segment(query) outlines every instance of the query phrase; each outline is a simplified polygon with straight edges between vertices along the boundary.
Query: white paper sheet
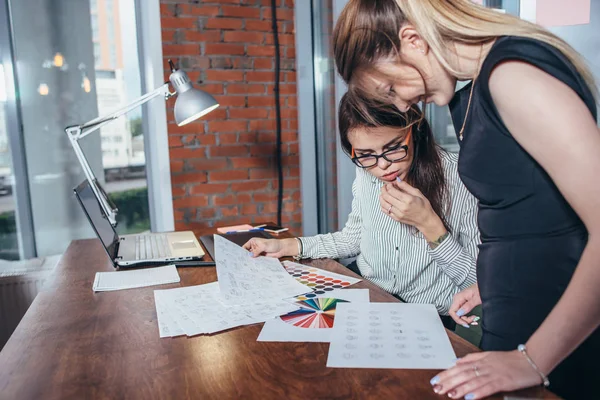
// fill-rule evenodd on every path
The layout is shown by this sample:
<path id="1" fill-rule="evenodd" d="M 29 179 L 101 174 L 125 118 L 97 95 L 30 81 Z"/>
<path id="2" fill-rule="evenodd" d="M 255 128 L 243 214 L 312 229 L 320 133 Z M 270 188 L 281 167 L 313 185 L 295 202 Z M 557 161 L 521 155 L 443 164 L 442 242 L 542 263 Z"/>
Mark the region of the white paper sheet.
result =
<path id="1" fill-rule="evenodd" d="M 218 235 L 214 235 L 216 267 L 222 302 L 229 305 L 242 304 L 260 299 L 264 302 L 275 301 L 312 291 L 298 282 L 288 274 L 277 259 L 266 257 L 253 258 L 250 253 L 234 243 Z"/>
<path id="2" fill-rule="evenodd" d="M 261 298 L 250 301 L 242 305 L 227 306 L 221 302 L 218 282 L 208 284 L 161 291 L 166 304 L 167 311 L 170 315 L 188 336 L 214 333 L 239 326 L 263 322 L 274 317 L 297 309 L 298 307 L 284 300 L 263 302 Z"/>
<path id="3" fill-rule="evenodd" d="M 279 317 L 267 320 L 264 325 L 257 340 L 258 341 L 291 342 L 329 342 L 332 329 L 330 324 L 335 321 L 335 314 L 337 306 L 340 302 L 369 302 L 369 289 L 337 289 L 320 295 L 314 295 L 308 298 L 302 295 L 295 299 L 295 303 L 300 309 Z"/>
<path id="4" fill-rule="evenodd" d="M 154 293 L 155 303 L 157 315 L 157 319 L 159 330 L 160 336 L 161 338 L 168 337 L 174 337 L 184 335 L 186 334 L 183 330 L 172 317 L 163 295 L 164 291 L 162 290 L 155 290 Z"/>
<path id="5" fill-rule="evenodd" d="M 444 369 L 452 366 L 456 357 L 434 305 L 393 303 L 352 303 L 340 303 L 337 308 L 335 322 L 331 337 L 331 343 L 327 363 L 327 367 L 356 368 L 438 369 Z"/>
<path id="6" fill-rule="evenodd" d="M 321 269 L 313 267 L 309 265 L 305 265 L 288 261 L 283 261 L 282 263 L 287 272 L 299 282 L 307 286 L 317 294 L 323 294 L 329 291 L 348 287 L 362 280 L 348 276 L 331 272 Z"/>
<path id="7" fill-rule="evenodd" d="M 105 291 L 110 291 L 127 289 L 181 282 L 175 265 L 169 265 L 169 266 L 149 268 L 145 269 L 126 271 L 104 272 L 96 272 L 95 279 L 93 285 L 94 292 Z"/>

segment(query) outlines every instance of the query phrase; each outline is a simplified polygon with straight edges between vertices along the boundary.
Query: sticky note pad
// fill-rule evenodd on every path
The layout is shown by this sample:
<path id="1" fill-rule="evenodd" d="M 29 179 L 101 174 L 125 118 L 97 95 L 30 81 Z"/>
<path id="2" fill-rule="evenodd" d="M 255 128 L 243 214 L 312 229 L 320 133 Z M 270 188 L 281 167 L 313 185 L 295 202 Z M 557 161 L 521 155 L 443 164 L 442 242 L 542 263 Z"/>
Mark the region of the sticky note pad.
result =
<path id="1" fill-rule="evenodd" d="M 234 231 L 247 230 L 253 229 L 254 227 L 248 224 L 241 224 L 243 225 L 230 226 L 217 228 L 218 233 L 225 233 Z"/>

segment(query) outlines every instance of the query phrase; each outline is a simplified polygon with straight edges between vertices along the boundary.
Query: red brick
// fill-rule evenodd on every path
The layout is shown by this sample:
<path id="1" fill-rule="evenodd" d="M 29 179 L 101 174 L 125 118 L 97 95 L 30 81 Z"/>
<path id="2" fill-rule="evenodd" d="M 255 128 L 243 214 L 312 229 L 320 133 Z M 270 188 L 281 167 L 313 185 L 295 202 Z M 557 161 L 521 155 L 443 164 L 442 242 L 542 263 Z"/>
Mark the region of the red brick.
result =
<path id="1" fill-rule="evenodd" d="M 210 121 L 226 119 L 227 117 L 227 111 L 224 107 L 219 107 L 208 114 L 202 117 L 201 120 L 206 121 Z"/>
<path id="2" fill-rule="evenodd" d="M 230 17 L 253 18 L 260 18 L 261 12 L 260 8 L 256 8 L 241 6 L 222 6 L 222 10 L 223 16 Z"/>
<path id="3" fill-rule="evenodd" d="M 172 16 L 174 15 L 174 11 L 175 5 L 170 5 L 162 3 L 160 5 L 160 13 L 161 17 L 168 16 Z"/>
<path id="4" fill-rule="evenodd" d="M 247 121 L 211 121 L 208 128 L 210 132 L 221 133 L 225 132 L 229 132 L 246 131 L 247 129 Z"/>
<path id="5" fill-rule="evenodd" d="M 206 182 L 206 176 L 207 176 L 206 172 L 195 172 L 191 173 L 176 174 L 172 176 L 171 181 L 173 185 L 183 184 L 190 183 L 199 183 Z"/>
<path id="6" fill-rule="evenodd" d="M 281 118 L 285 120 L 290 119 L 296 119 L 297 117 L 297 109 L 293 108 L 286 108 L 282 107 L 280 111 L 281 117 Z M 276 118 L 276 111 L 273 106 L 273 108 L 269 110 L 269 118 L 274 119 Z"/>
<path id="7" fill-rule="evenodd" d="M 297 75 L 295 71 L 289 71 L 291 72 L 286 72 L 285 77 L 285 81 L 288 82 L 297 82 Z"/>
<path id="8" fill-rule="evenodd" d="M 205 133 L 207 134 L 198 135 L 194 135 L 193 138 L 199 144 L 206 146 L 208 146 L 216 144 L 216 136 L 213 134 Z"/>
<path id="9" fill-rule="evenodd" d="M 190 5 L 189 8 L 188 12 L 192 15 L 205 16 L 218 16 L 221 9 L 217 6 L 208 6 Z"/>
<path id="10" fill-rule="evenodd" d="M 202 90 L 208 93 L 216 95 L 225 93 L 224 92 L 224 85 L 222 84 L 218 84 L 214 83 L 216 84 L 204 84 L 198 87 Z"/>
<path id="11" fill-rule="evenodd" d="M 165 43 L 170 43 L 174 41 L 175 30 L 162 30 L 161 35 L 162 33 L 162 42 Z"/>
<path id="12" fill-rule="evenodd" d="M 297 132 L 284 132 L 286 133 L 282 133 L 282 142 L 285 143 L 295 142 L 298 140 L 298 136 Z"/>
<path id="13" fill-rule="evenodd" d="M 226 88 L 228 94 L 265 94 L 265 84 L 241 84 L 229 83 Z"/>
<path id="14" fill-rule="evenodd" d="M 243 81 L 243 77 L 244 73 L 242 71 L 220 70 L 210 70 L 206 72 L 206 81 L 217 81 L 221 82 L 232 81 Z"/>
<path id="15" fill-rule="evenodd" d="M 219 134 L 219 143 L 222 144 L 234 144 L 238 142 L 238 134 L 236 133 L 223 133 Z"/>
<path id="16" fill-rule="evenodd" d="M 231 217 L 238 216 L 239 214 L 239 212 L 237 206 L 232 207 L 222 208 L 220 210 L 222 215 L 226 217 Z M 228 224 L 223 224 L 226 225 Z"/>
<path id="17" fill-rule="evenodd" d="M 171 159 L 179 159 L 196 158 L 200 158 L 205 156 L 206 152 L 204 148 L 177 148 L 170 150 L 170 155 Z"/>
<path id="18" fill-rule="evenodd" d="M 256 202 L 267 202 L 276 201 L 278 196 L 277 193 L 269 192 L 265 192 L 267 193 L 254 193 L 253 196 L 253 200 Z"/>
<path id="19" fill-rule="evenodd" d="M 243 55 L 245 52 L 243 45 L 233 44 L 217 43 L 219 44 L 211 43 L 205 43 L 205 55 Z"/>
<path id="20" fill-rule="evenodd" d="M 212 208 L 208 208 L 198 209 L 196 214 L 196 218 L 200 219 L 204 219 L 213 218 L 216 216 L 216 209 Z"/>
<path id="21" fill-rule="evenodd" d="M 228 181 L 244 180 L 248 179 L 248 170 L 226 170 L 224 171 L 214 171 L 209 173 L 209 179 L 211 182 Z"/>
<path id="22" fill-rule="evenodd" d="M 294 59 L 295 57 L 295 47 L 291 46 L 287 46 L 285 50 L 285 58 Z"/>
<path id="23" fill-rule="evenodd" d="M 262 144 L 250 146 L 250 154 L 254 156 L 270 156 L 275 154 L 275 149 L 276 147 L 274 143 L 269 143 L 271 144 Z"/>
<path id="24" fill-rule="evenodd" d="M 270 58 L 260 58 L 254 60 L 254 68 L 257 69 L 273 69 L 274 64 L 272 59 Z"/>
<path id="25" fill-rule="evenodd" d="M 233 119 L 260 119 L 267 118 L 269 111 L 265 108 L 230 108 L 229 111 L 229 117 Z"/>
<path id="26" fill-rule="evenodd" d="M 170 163 L 170 170 L 171 174 L 181 172 L 183 171 L 184 163 L 182 160 L 171 160 Z"/>
<path id="27" fill-rule="evenodd" d="M 285 45 L 295 45 L 295 36 L 294 34 L 286 33 L 282 33 L 280 30 L 278 33 L 278 38 L 280 46 Z M 275 40 L 273 35 L 270 35 L 266 37 L 265 43 L 270 45 L 274 44 Z"/>
<path id="28" fill-rule="evenodd" d="M 161 17 L 161 28 L 164 29 L 197 28 L 197 18 L 189 17 Z"/>
<path id="29" fill-rule="evenodd" d="M 235 31 L 224 32 L 224 41 L 226 42 L 249 43 L 255 43 L 259 44 L 264 42 L 264 34 L 259 32 Z"/>
<path id="30" fill-rule="evenodd" d="M 241 29 L 243 25 L 243 20 L 239 19 L 227 18 L 211 18 L 206 21 L 205 28 L 210 29 L 219 29 L 228 30 Z"/>
<path id="31" fill-rule="evenodd" d="M 175 208 L 174 213 L 174 217 L 175 221 L 183 221 L 184 217 L 184 212 L 180 210 L 176 210 Z"/>
<path id="32" fill-rule="evenodd" d="M 181 147 L 185 145 L 185 143 L 183 140 L 183 136 L 181 135 L 169 135 L 168 138 L 168 147 L 171 148 L 176 148 Z"/>
<path id="33" fill-rule="evenodd" d="M 249 121 L 249 130 L 252 131 L 263 131 L 276 130 L 276 121 L 274 120 L 253 120 Z"/>
<path id="34" fill-rule="evenodd" d="M 234 145 L 232 146 L 224 146 L 212 147 L 210 150 L 210 157 L 235 157 L 244 156 L 248 154 L 248 147 L 245 145 Z"/>
<path id="35" fill-rule="evenodd" d="M 250 82 L 274 82 L 275 76 L 276 75 L 272 72 L 258 71 L 250 71 L 246 72 L 246 80 Z"/>
<path id="36" fill-rule="evenodd" d="M 180 197 L 185 195 L 186 193 L 185 186 L 173 186 L 172 189 L 172 196 L 175 197 Z"/>
<path id="37" fill-rule="evenodd" d="M 246 158 L 231 158 L 233 168 L 243 168 L 262 167 L 266 167 L 270 166 L 271 162 L 269 158 L 261 157 L 250 157 Z"/>
<path id="38" fill-rule="evenodd" d="M 276 10 L 277 20 L 293 20 L 294 18 L 294 13 L 292 9 L 283 9 L 279 8 Z M 267 7 L 263 7 L 262 10 L 262 18 L 266 20 L 270 20 L 272 18 L 271 15 L 271 9 Z"/>
<path id="39" fill-rule="evenodd" d="M 248 45 L 247 47 L 246 54 L 249 56 L 271 56 L 271 57 L 275 55 L 275 47 L 271 45 L 263 45 L 259 46 L 253 45 Z"/>
<path id="40" fill-rule="evenodd" d="M 174 208 L 187 208 L 204 207 L 208 205 L 208 199 L 204 196 L 186 196 L 186 197 L 175 199 L 173 200 L 173 204 Z"/>
<path id="41" fill-rule="evenodd" d="M 200 48 L 198 44 L 164 44 L 163 47 L 163 56 L 168 57 L 166 56 L 181 55 L 193 55 L 200 54 Z"/>
<path id="42" fill-rule="evenodd" d="M 238 135 L 239 142 L 242 143 L 247 143 L 251 144 L 256 143 L 257 137 L 256 132 L 240 132 Z"/>
<path id="43" fill-rule="evenodd" d="M 244 215 L 253 215 L 257 214 L 258 210 L 256 205 L 254 204 L 243 204 L 241 208 L 241 214 Z"/>
<path id="44" fill-rule="evenodd" d="M 248 107 L 274 107 L 275 105 L 275 100 L 273 96 L 249 96 L 248 99 Z"/>
<path id="45" fill-rule="evenodd" d="M 236 196 L 229 194 L 227 195 L 217 196 L 213 196 L 212 203 L 213 205 L 218 206 L 223 206 L 234 205 L 238 204 L 238 201 Z"/>
<path id="46" fill-rule="evenodd" d="M 289 120 L 288 123 L 288 128 L 294 130 L 298 130 L 298 125 L 297 120 Z"/>
<path id="47" fill-rule="evenodd" d="M 272 203 L 267 203 L 263 204 L 262 211 L 262 213 L 276 213 L 277 211 L 277 204 L 274 202 L 270 202 Z"/>
<path id="48" fill-rule="evenodd" d="M 190 194 L 196 194 L 200 195 L 205 194 L 224 193 L 228 188 L 229 184 L 202 183 L 191 186 L 190 190 Z"/>
<path id="49" fill-rule="evenodd" d="M 270 21 L 256 20 L 246 20 L 245 23 L 245 27 L 246 31 L 256 31 L 271 32 L 272 30 L 272 25 Z"/>
<path id="50" fill-rule="evenodd" d="M 287 100 L 287 106 L 296 107 L 297 107 L 297 97 L 295 96 L 286 96 Z"/>
<path id="51" fill-rule="evenodd" d="M 244 96 L 240 96 L 227 95 L 223 96 L 215 96 L 215 98 L 220 105 L 223 106 L 242 107 L 246 106 L 246 97 Z"/>
<path id="52" fill-rule="evenodd" d="M 296 167 L 290 167 L 288 170 L 288 176 L 299 177 L 300 175 L 300 169 Z"/>
<path id="53" fill-rule="evenodd" d="M 250 175 L 249 175 L 251 180 L 256 179 L 272 179 L 276 177 L 277 175 L 277 171 L 273 169 L 251 169 L 250 171 Z"/>
<path id="54" fill-rule="evenodd" d="M 221 170 L 227 168 L 227 159 L 205 159 L 201 159 L 187 160 L 188 164 L 193 170 L 200 171 Z"/>
<path id="55" fill-rule="evenodd" d="M 244 192 L 256 190 L 262 190 L 267 188 L 269 184 L 269 181 L 247 181 L 249 182 L 231 183 L 231 190 L 235 192 Z"/>
<path id="56" fill-rule="evenodd" d="M 221 38 L 221 31 L 207 30 L 201 32 L 189 30 L 184 32 L 184 41 L 189 42 L 220 42 Z"/>

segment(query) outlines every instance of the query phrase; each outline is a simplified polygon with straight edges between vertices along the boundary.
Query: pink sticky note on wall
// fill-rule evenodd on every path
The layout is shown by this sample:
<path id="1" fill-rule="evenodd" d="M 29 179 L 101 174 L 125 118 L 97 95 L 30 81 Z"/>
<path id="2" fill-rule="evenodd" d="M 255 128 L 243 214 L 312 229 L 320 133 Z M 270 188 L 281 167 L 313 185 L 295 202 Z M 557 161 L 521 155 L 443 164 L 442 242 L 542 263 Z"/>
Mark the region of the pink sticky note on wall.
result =
<path id="1" fill-rule="evenodd" d="M 591 0 L 571 0 L 567 1 L 561 0 L 538 0 L 536 3 L 537 7 L 536 14 L 536 23 L 545 27 L 589 24 L 590 20 Z"/>

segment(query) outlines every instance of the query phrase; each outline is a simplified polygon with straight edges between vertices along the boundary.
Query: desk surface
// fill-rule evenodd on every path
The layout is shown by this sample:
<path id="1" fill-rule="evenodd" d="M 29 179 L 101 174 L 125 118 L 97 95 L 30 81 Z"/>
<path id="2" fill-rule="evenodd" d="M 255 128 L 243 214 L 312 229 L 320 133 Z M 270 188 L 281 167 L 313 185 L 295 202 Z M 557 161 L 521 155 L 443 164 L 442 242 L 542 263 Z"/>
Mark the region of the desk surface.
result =
<path id="1" fill-rule="evenodd" d="M 351 398 L 442 399 L 433 393 L 429 381 L 436 373 L 431 370 L 337 369 L 326 367 L 328 343 L 273 343 L 256 341 L 263 324 L 241 327 L 210 336 L 159 338 L 153 294 L 154 287 L 102 293 L 93 293 L 92 288 L 95 272 L 113 270 L 98 239 L 73 241 L 58 264 L 54 280 L 45 291 L 39 294 L 0 354 L 0 399 L 125 398 L 129 399 L 170 398 L 234 399 L 241 398 L 283 399 L 300 398 Z M 202 284 L 217 280 L 214 266 L 201 268 L 180 268 L 181 284 L 161 285 L 161 289 Z M 369 289 L 372 302 L 393 302 L 398 300 L 369 282 L 363 281 L 353 287 Z M 309 263 L 319 268 L 349 275 L 354 274 L 336 262 L 329 260 L 316 260 Z M 458 357 L 478 349 L 450 332 L 451 341 Z M 513 395 L 533 398 L 558 398 L 540 388 L 517 392 Z M 492 398 L 501 399 L 505 396 L 499 395 Z"/>

